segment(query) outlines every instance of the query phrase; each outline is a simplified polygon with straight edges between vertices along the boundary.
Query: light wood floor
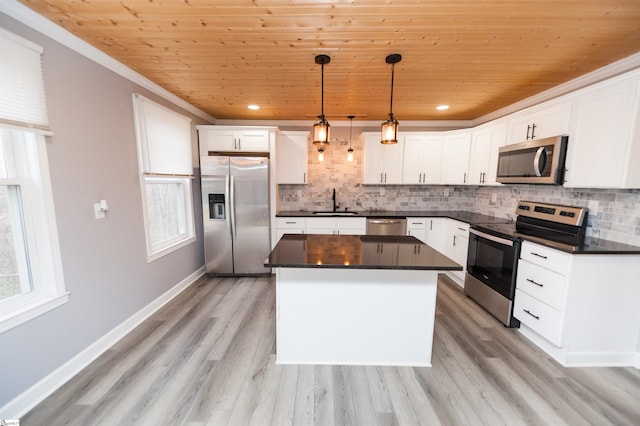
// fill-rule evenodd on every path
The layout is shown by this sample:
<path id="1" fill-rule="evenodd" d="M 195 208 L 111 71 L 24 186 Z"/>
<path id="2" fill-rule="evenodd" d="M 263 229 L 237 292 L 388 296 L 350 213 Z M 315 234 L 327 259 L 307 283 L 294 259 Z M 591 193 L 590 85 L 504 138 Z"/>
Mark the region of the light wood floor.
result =
<path id="1" fill-rule="evenodd" d="M 23 418 L 21 425 L 296 425 L 501 425 L 609 425 L 640 425 L 640 370 L 618 368 L 562 368 L 512 329 L 504 328 L 446 279 L 439 282 L 432 368 L 420 368 L 320 366 L 276 366 L 274 362 L 275 324 L 275 280 L 263 278 L 203 278 L 153 316 Z"/>

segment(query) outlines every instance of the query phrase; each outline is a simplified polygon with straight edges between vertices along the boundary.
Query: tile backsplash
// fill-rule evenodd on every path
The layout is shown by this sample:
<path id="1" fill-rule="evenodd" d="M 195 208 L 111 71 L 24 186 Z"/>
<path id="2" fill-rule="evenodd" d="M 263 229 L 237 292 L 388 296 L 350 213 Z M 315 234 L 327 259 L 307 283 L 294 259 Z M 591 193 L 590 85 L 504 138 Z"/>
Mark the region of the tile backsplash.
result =
<path id="1" fill-rule="evenodd" d="M 355 157 L 353 162 L 347 162 L 348 143 L 336 139 L 328 148 L 323 162 L 318 161 L 317 151 L 309 147 L 308 185 L 279 185 L 280 210 L 330 210 L 332 206 L 332 188 L 336 189 L 338 202 L 342 211 L 346 207 L 350 210 L 394 210 L 401 211 L 424 210 L 457 210 L 470 211 L 505 218 L 514 217 L 516 205 L 520 199 L 585 207 L 589 208 L 587 235 L 633 245 L 640 246 L 640 190 L 586 189 L 573 189 L 554 186 L 532 185 L 512 185 L 485 187 L 472 186 L 362 185 L 363 169 L 362 165 L 363 155 L 361 140 L 352 140 Z"/>

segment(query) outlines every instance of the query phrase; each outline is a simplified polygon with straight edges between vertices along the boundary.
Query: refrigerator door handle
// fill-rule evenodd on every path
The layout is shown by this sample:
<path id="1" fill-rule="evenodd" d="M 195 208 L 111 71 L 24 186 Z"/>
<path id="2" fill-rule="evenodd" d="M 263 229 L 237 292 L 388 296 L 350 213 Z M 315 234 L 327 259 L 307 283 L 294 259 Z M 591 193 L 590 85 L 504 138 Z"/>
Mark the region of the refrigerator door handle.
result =
<path id="1" fill-rule="evenodd" d="M 236 223 L 235 194 L 235 180 L 233 175 L 230 178 L 229 192 L 230 196 L 230 215 L 231 235 L 232 239 L 236 239 Z M 227 174 L 227 181 L 229 177 Z"/>

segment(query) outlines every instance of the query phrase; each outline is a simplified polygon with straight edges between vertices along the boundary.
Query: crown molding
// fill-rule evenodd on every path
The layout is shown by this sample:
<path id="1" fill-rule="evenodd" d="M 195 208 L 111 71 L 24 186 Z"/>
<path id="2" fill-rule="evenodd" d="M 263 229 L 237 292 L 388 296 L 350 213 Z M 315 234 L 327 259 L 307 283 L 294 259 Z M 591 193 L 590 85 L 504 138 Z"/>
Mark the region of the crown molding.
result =
<path id="1" fill-rule="evenodd" d="M 569 81 L 503 108 L 490 113 L 473 120 L 473 125 L 475 126 L 536 105 L 570 93 L 577 90 L 624 73 L 636 69 L 640 67 L 640 52 L 639 52 Z"/>
<path id="2" fill-rule="evenodd" d="M 1 0 L 0 5 L 0 11 L 21 23 L 63 45 L 83 56 L 159 96 L 193 114 L 211 123 L 215 121 L 214 117 L 187 102 L 123 64 L 49 20 L 14 0 Z"/>

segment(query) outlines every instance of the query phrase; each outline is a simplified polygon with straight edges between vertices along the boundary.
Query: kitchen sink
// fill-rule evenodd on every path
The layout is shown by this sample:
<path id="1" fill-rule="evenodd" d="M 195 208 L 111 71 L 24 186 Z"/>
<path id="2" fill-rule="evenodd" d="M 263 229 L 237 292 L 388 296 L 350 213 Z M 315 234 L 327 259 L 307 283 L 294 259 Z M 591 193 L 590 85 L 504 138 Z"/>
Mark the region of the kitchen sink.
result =
<path id="1" fill-rule="evenodd" d="M 352 216 L 360 214 L 358 212 L 350 211 L 313 211 L 312 213 L 313 215 L 324 216 Z"/>

